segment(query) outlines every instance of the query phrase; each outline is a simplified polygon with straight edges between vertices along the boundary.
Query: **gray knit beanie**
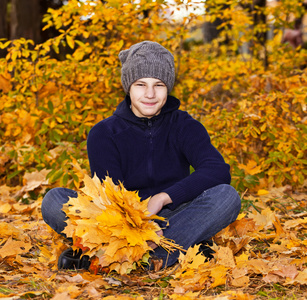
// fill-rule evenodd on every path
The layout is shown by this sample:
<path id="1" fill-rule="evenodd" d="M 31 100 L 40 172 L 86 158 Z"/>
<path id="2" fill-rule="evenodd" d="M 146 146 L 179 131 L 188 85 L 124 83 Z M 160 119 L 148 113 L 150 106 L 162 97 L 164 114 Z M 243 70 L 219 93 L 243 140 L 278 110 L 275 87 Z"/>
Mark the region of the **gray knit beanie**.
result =
<path id="1" fill-rule="evenodd" d="M 172 90 L 174 85 L 175 79 L 174 57 L 171 53 L 157 42 L 143 41 L 143 42 L 132 45 L 129 49 L 121 51 L 118 55 L 122 65 L 121 76 L 122 85 L 125 91 L 128 95 L 131 84 L 141 78 L 157 78 L 167 85 L 168 95 Z"/>

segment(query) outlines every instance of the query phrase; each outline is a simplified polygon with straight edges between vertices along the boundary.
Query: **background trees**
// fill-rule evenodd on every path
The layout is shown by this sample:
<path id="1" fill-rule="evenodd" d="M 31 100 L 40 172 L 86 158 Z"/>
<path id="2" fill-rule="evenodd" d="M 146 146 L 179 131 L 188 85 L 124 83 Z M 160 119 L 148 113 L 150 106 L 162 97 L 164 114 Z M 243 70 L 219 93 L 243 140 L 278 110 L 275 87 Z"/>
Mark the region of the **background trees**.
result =
<path id="1" fill-rule="evenodd" d="M 306 148 L 306 78 L 305 73 L 307 54 L 306 49 L 294 49 L 286 44 L 281 44 L 282 30 L 290 13 L 299 16 L 304 12 L 302 4 L 289 0 L 289 5 L 279 2 L 273 7 L 265 7 L 261 12 L 274 21 L 275 31 L 274 38 L 267 41 L 264 49 L 261 41 L 254 38 L 257 32 L 267 32 L 268 28 L 263 22 L 255 25 L 253 12 L 247 7 L 238 6 L 236 1 L 219 1 L 220 5 L 211 5 L 205 21 L 213 22 L 217 17 L 223 21 L 219 38 L 207 44 L 192 44 L 185 48 L 185 44 L 190 38 L 192 29 L 204 23 L 204 16 L 190 14 L 181 20 L 172 20 L 169 16 L 169 8 L 161 1 L 125 1 L 120 4 L 116 1 L 97 1 L 93 4 L 72 0 L 58 9 L 51 9 L 44 18 L 45 30 L 52 30 L 58 34 L 39 44 L 24 38 L 0 42 L 0 48 L 7 50 L 7 56 L 0 60 L 0 136 L 2 143 L 0 150 L 0 184 L 15 185 L 21 184 L 25 174 L 44 169 L 51 184 L 71 187 L 79 185 L 78 171 L 74 168 L 79 164 L 84 171 L 89 169 L 86 152 L 86 139 L 89 129 L 100 120 L 111 115 L 124 96 L 120 81 L 120 64 L 117 56 L 120 50 L 145 39 L 158 41 L 175 54 L 177 79 L 174 93 L 181 101 L 182 108 L 187 110 L 204 124 L 212 137 L 212 142 L 223 154 L 232 169 L 233 185 L 240 190 L 287 184 L 298 187 L 304 184 L 306 159 L 304 155 Z M 250 53 L 242 53 L 241 46 L 249 44 Z M 228 43 L 219 43 L 227 37 Z"/>
<path id="2" fill-rule="evenodd" d="M 45 31 L 42 30 L 43 26 L 42 20 L 45 13 L 47 13 L 48 8 L 58 9 L 62 6 L 64 1 L 60 0 L 1 0 L 0 7 L 0 38 L 11 40 L 21 38 L 30 39 L 37 43 L 45 42 L 47 39 L 55 36 L 58 33 L 53 29 Z M 4 56 L 6 52 L 1 50 L 0 55 Z"/>

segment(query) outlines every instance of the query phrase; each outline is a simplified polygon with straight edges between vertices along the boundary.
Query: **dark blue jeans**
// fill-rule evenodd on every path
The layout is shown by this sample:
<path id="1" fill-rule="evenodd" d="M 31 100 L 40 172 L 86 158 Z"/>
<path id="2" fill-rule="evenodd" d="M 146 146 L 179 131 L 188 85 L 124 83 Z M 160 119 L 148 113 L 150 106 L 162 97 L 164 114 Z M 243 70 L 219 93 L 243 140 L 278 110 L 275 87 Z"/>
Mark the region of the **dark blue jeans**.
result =
<path id="1" fill-rule="evenodd" d="M 166 207 L 161 210 L 159 215 L 165 217 L 169 222 L 169 226 L 165 228 L 161 222 L 158 222 L 163 229 L 163 235 L 172 240 L 186 249 L 205 240 L 208 240 L 221 230 L 236 220 L 241 207 L 241 201 L 240 197 L 234 188 L 230 185 L 222 184 L 205 191 L 199 196 L 192 201 L 181 205 L 174 210 L 171 210 Z M 47 192 L 42 203 L 42 214 L 45 222 L 58 233 L 63 235 L 62 231 L 66 225 L 65 221 L 67 218 L 65 213 L 61 210 L 63 205 L 68 201 L 70 197 L 77 198 L 77 192 L 66 188 L 55 188 Z M 157 247 L 154 252 L 155 256 L 162 258 L 165 266 L 171 266 L 176 262 L 179 255 L 179 251 L 169 253 L 161 247 Z"/>

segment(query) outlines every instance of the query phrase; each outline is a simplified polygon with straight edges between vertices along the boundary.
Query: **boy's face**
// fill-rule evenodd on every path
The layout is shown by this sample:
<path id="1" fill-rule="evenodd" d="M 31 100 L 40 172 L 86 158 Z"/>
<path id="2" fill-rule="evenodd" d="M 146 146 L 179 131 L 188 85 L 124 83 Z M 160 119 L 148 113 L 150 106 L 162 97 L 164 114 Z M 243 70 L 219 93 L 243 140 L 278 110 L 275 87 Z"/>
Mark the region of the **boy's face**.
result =
<path id="1" fill-rule="evenodd" d="M 161 80 L 154 78 L 141 78 L 133 83 L 130 88 L 131 108 L 133 113 L 138 117 L 152 118 L 160 113 L 162 108 L 165 104 L 167 99 L 167 88 L 165 84 Z"/>

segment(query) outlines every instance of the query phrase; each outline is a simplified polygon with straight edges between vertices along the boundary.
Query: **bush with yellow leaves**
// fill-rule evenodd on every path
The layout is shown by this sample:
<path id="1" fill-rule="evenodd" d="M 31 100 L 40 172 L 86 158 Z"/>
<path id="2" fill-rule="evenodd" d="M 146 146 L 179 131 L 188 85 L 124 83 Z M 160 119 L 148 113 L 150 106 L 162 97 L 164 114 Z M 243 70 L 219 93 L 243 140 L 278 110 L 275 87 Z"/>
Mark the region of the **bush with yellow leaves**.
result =
<path id="1" fill-rule="evenodd" d="M 120 81 L 120 63 L 117 56 L 119 52 L 142 40 L 155 40 L 174 53 L 177 73 L 176 84 L 173 94 L 181 100 L 182 107 L 205 125 L 215 145 L 231 166 L 232 183 L 238 190 L 253 189 L 260 186 L 264 188 L 274 185 L 290 184 L 294 187 L 303 186 L 306 173 L 306 83 L 306 70 L 307 52 L 304 48 L 297 51 L 280 44 L 282 29 L 291 14 L 297 17 L 303 12 L 301 3 L 293 0 L 278 2 L 276 6 L 267 8 L 262 12 L 276 22 L 276 33 L 274 39 L 268 42 L 265 49 L 253 38 L 257 32 L 268 30 L 262 23 L 252 27 L 241 24 L 249 24 L 253 18 L 253 12 L 238 7 L 238 2 L 222 0 L 210 10 L 210 20 L 219 17 L 225 19 L 223 36 L 234 36 L 230 44 L 222 44 L 220 39 L 207 46 L 201 43 L 188 44 L 192 27 L 201 26 L 205 18 L 192 13 L 181 20 L 171 21 L 166 13 L 169 6 L 163 1 L 97 1 L 94 6 L 88 1 L 71 0 L 59 10 L 50 10 L 45 17 L 46 27 L 54 27 L 60 32 L 57 37 L 35 46 L 32 41 L 22 39 L 0 42 L 0 47 L 8 50 L 7 58 L 0 60 L 0 136 L 2 143 L 0 150 L 0 184 L 15 185 L 22 184 L 24 173 L 48 169 L 49 184 L 79 188 L 81 178 L 72 165 L 79 164 L 83 170 L 89 170 L 86 148 L 86 138 L 91 126 L 112 114 L 117 105 L 124 97 Z M 70 53 L 60 59 L 54 59 L 49 56 L 52 50 L 60 55 L 63 48 L 70 49 Z M 240 54 L 240 47 L 251 40 L 251 55 Z M 263 65 L 263 53 L 265 53 L 268 65 Z M 229 8 L 223 10 L 226 1 Z M 185 1 L 177 0 L 178 5 Z"/>

